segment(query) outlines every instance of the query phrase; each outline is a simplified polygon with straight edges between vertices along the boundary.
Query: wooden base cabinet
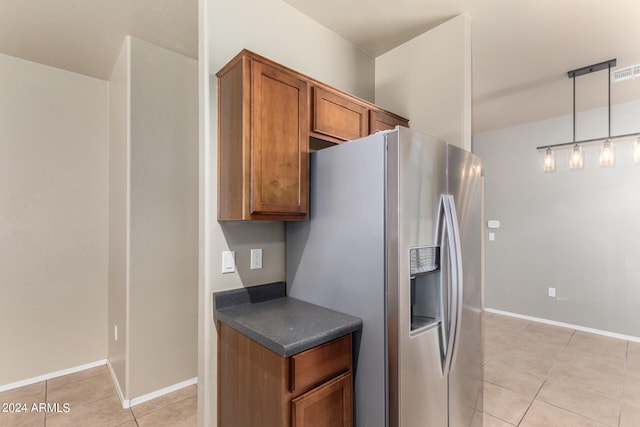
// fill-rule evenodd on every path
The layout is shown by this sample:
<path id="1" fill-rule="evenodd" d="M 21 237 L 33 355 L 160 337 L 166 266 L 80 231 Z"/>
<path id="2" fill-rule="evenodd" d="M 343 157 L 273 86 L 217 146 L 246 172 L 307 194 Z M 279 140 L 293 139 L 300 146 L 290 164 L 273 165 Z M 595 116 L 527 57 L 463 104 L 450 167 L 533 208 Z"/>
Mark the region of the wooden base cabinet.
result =
<path id="1" fill-rule="evenodd" d="M 351 427 L 353 423 L 352 339 L 350 334 L 292 356 L 284 358 L 224 324 L 219 322 L 218 399 L 218 426 L 226 427 Z"/>
<path id="2" fill-rule="evenodd" d="M 339 426 L 351 426 L 352 414 L 352 374 L 348 372 L 309 392 L 297 398 L 292 400 L 292 427 L 316 427 Z"/>

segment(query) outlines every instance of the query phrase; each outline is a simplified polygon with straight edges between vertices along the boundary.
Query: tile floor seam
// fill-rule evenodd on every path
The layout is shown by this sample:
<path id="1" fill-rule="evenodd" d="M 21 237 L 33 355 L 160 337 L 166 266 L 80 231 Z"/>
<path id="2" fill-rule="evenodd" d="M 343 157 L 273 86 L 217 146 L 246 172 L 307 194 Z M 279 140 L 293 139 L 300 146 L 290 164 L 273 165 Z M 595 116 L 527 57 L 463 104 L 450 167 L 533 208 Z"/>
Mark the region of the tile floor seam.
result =
<path id="1" fill-rule="evenodd" d="M 532 400 L 530 402 L 525 412 L 520 419 L 517 424 L 518 427 L 525 418 L 527 414 L 536 400 L 542 389 L 547 382 L 551 373 L 556 365 L 558 361 L 558 355 L 566 349 L 569 343 L 575 334 L 575 330 L 573 330 L 570 337 L 559 352 L 554 357 L 553 363 L 551 367 L 548 371 L 546 375 L 544 380 L 538 389 Z"/>
<path id="2" fill-rule="evenodd" d="M 128 409 L 131 414 L 132 417 L 136 425 L 137 426 L 139 427 L 136 416 L 135 415 L 131 407 L 128 408 Z"/>
<path id="3" fill-rule="evenodd" d="M 515 390 L 504 385 L 493 382 L 485 379 L 484 382 L 491 384 L 495 386 L 503 388 L 517 394 L 522 394 L 521 391 Z"/>
<path id="4" fill-rule="evenodd" d="M 499 416 L 482 411 L 484 412 L 482 413 L 486 413 L 486 414 L 499 420 L 502 421 L 507 424 L 512 425 L 513 425 L 512 423 L 507 420 L 504 419 Z M 516 426 L 518 425 L 517 423 Z"/>
<path id="5" fill-rule="evenodd" d="M 48 403 L 48 380 L 45 380 L 45 387 L 44 402 L 47 403 Z M 45 411 L 44 416 L 43 426 L 46 427 L 47 423 L 47 414 Z"/>
<path id="6" fill-rule="evenodd" d="M 136 416 L 134 410 L 133 412 L 133 407 L 129 407 L 135 419 L 141 418 L 159 410 L 165 409 L 167 405 L 168 406 L 173 405 L 190 399 L 194 396 L 190 396 L 174 401 L 173 401 L 166 405 L 162 407 L 157 408 L 153 410 L 143 414 L 138 417 Z"/>
<path id="7" fill-rule="evenodd" d="M 618 427 L 620 427 L 622 419 L 622 409 L 624 405 L 625 390 L 627 381 L 627 373 L 629 354 L 629 341 L 626 342 L 625 361 L 624 372 L 623 383 L 622 396 L 619 414 L 618 415 Z"/>
<path id="8" fill-rule="evenodd" d="M 541 390 L 547 382 L 549 373 L 543 382 L 538 389 L 528 406 L 524 413 L 516 425 L 519 426 L 522 422 L 529 411 L 531 407 L 536 400 Z M 555 366 L 555 362 L 554 360 L 554 364 Z"/>
<path id="9" fill-rule="evenodd" d="M 543 402 L 549 405 L 562 410 L 570 413 L 597 423 L 611 427 L 616 427 L 611 425 L 595 419 L 585 414 L 579 413 L 575 411 L 567 409 L 550 402 L 540 400 Z"/>

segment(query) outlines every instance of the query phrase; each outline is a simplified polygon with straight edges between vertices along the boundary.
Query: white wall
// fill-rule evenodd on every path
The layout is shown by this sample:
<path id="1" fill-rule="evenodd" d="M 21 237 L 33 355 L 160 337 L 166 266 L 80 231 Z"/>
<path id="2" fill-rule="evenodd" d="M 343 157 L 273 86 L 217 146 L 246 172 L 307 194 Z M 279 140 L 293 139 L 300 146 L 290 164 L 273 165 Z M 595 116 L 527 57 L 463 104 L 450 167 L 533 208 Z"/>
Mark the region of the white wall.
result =
<path id="1" fill-rule="evenodd" d="M 130 260 L 129 295 L 130 397 L 136 397 L 197 377 L 198 222 L 198 126 L 197 61 L 132 37 L 131 54 L 130 234 Z"/>
<path id="2" fill-rule="evenodd" d="M 124 44 L 112 71 L 109 82 L 109 250 L 108 307 L 107 326 L 108 332 L 108 359 L 121 390 L 127 390 L 127 348 L 126 344 L 128 337 L 128 274 L 129 248 L 128 239 L 129 175 L 129 92 L 130 44 L 128 38 Z M 114 325 L 118 325 L 118 341 L 114 335 Z"/>
<path id="3" fill-rule="evenodd" d="M 198 166 L 198 147 L 197 62 L 191 59 L 143 41 L 128 37 L 112 76 L 112 146 L 111 181 L 114 187 L 112 193 L 112 253 L 118 258 L 111 263 L 109 322 L 110 359 L 125 398 L 132 399 L 193 378 L 197 376 Z M 114 340 L 113 325 L 119 326 L 118 343 Z"/>
<path id="4" fill-rule="evenodd" d="M 374 93 L 374 61 L 350 43 L 303 15 L 281 0 L 241 0 L 230 2 L 217 2 L 213 0 L 200 0 L 200 68 L 201 166 L 200 180 L 201 196 L 200 222 L 201 232 L 199 339 L 199 408 L 201 425 L 214 425 L 216 420 L 217 350 L 217 333 L 212 320 L 212 293 L 220 290 L 271 282 L 285 279 L 284 258 L 285 248 L 283 222 L 265 222 L 244 223 L 230 222 L 220 223 L 216 222 L 217 162 L 217 82 L 214 74 L 239 51 L 246 48 L 324 82 L 371 101 Z M 228 248 L 236 251 L 237 273 L 221 275 L 220 252 Z M 263 270 L 249 271 L 249 248 L 264 248 Z"/>
<path id="5" fill-rule="evenodd" d="M 413 129 L 432 135 L 469 150 L 471 149 L 471 50 L 470 19 L 465 15 L 460 15 L 439 26 L 377 57 L 375 61 L 375 102 L 384 108 L 408 118 Z"/>
<path id="6" fill-rule="evenodd" d="M 106 352 L 108 188 L 108 83 L 102 81 L 0 54 L 0 196 L 0 324 L 3 328 L 0 344 L 0 386 L 103 359 Z"/>
<path id="7" fill-rule="evenodd" d="M 580 172 L 568 170 L 568 149 L 556 153 L 556 173 L 544 174 L 542 170 L 542 152 L 536 152 L 536 146 L 572 141 L 571 115 L 552 119 L 474 135 L 474 149 L 482 158 L 485 176 L 485 220 L 497 219 L 502 222 L 495 241 L 488 241 L 485 227 L 486 273 L 486 307 L 632 336 L 640 337 L 640 246 L 637 241 L 640 231 L 640 190 L 640 165 L 633 164 L 631 142 L 618 142 L 617 147 L 617 165 L 612 168 L 600 168 L 597 161 L 599 144 L 585 147 L 585 168 Z M 614 106 L 612 113 L 612 135 L 640 132 L 640 100 L 632 103 Z M 577 140 L 606 136 L 606 108 L 578 114 Z M 556 299 L 547 297 L 548 287 L 556 287 Z"/>

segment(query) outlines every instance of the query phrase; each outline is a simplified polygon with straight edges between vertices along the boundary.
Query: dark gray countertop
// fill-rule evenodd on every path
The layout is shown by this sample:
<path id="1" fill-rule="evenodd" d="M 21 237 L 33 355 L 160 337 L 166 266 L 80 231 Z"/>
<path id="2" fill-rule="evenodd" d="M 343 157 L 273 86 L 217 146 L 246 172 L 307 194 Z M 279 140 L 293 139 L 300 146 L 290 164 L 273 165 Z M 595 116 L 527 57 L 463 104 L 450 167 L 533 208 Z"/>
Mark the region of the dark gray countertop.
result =
<path id="1" fill-rule="evenodd" d="M 284 283 L 278 283 L 256 287 L 223 292 L 214 294 L 214 310 L 217 319 L 280 355 L 288 357 L 362 328 L 362 321 L 358 318 L 296 299 L 284 296 Z"/>

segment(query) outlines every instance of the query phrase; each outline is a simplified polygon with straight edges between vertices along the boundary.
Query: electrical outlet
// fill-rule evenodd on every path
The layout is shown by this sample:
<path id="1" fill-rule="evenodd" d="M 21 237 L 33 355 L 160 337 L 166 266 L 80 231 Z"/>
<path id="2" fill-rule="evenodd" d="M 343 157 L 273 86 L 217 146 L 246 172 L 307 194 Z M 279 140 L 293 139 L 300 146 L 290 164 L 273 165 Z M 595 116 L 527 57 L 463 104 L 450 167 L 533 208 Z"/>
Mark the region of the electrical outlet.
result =
<path id="1" fill-rule="evenodd" d="M 549 287 L 548 290 L 548 296 L 551 297 L 556 297 L 556 288 L 552 287 Z"/>
<path id="2" fill-rule="evenodd" d="M 118 326 L 116 325 L 114 325 L 114 340 L 117 341 L 118 341 Z"/>
<path id="3" fill-rule="evenodd" d="M 251 249 L 250 254 L 251 254 L 250 267 L 252 269 L 262 269 L 262 249 Z"/>

